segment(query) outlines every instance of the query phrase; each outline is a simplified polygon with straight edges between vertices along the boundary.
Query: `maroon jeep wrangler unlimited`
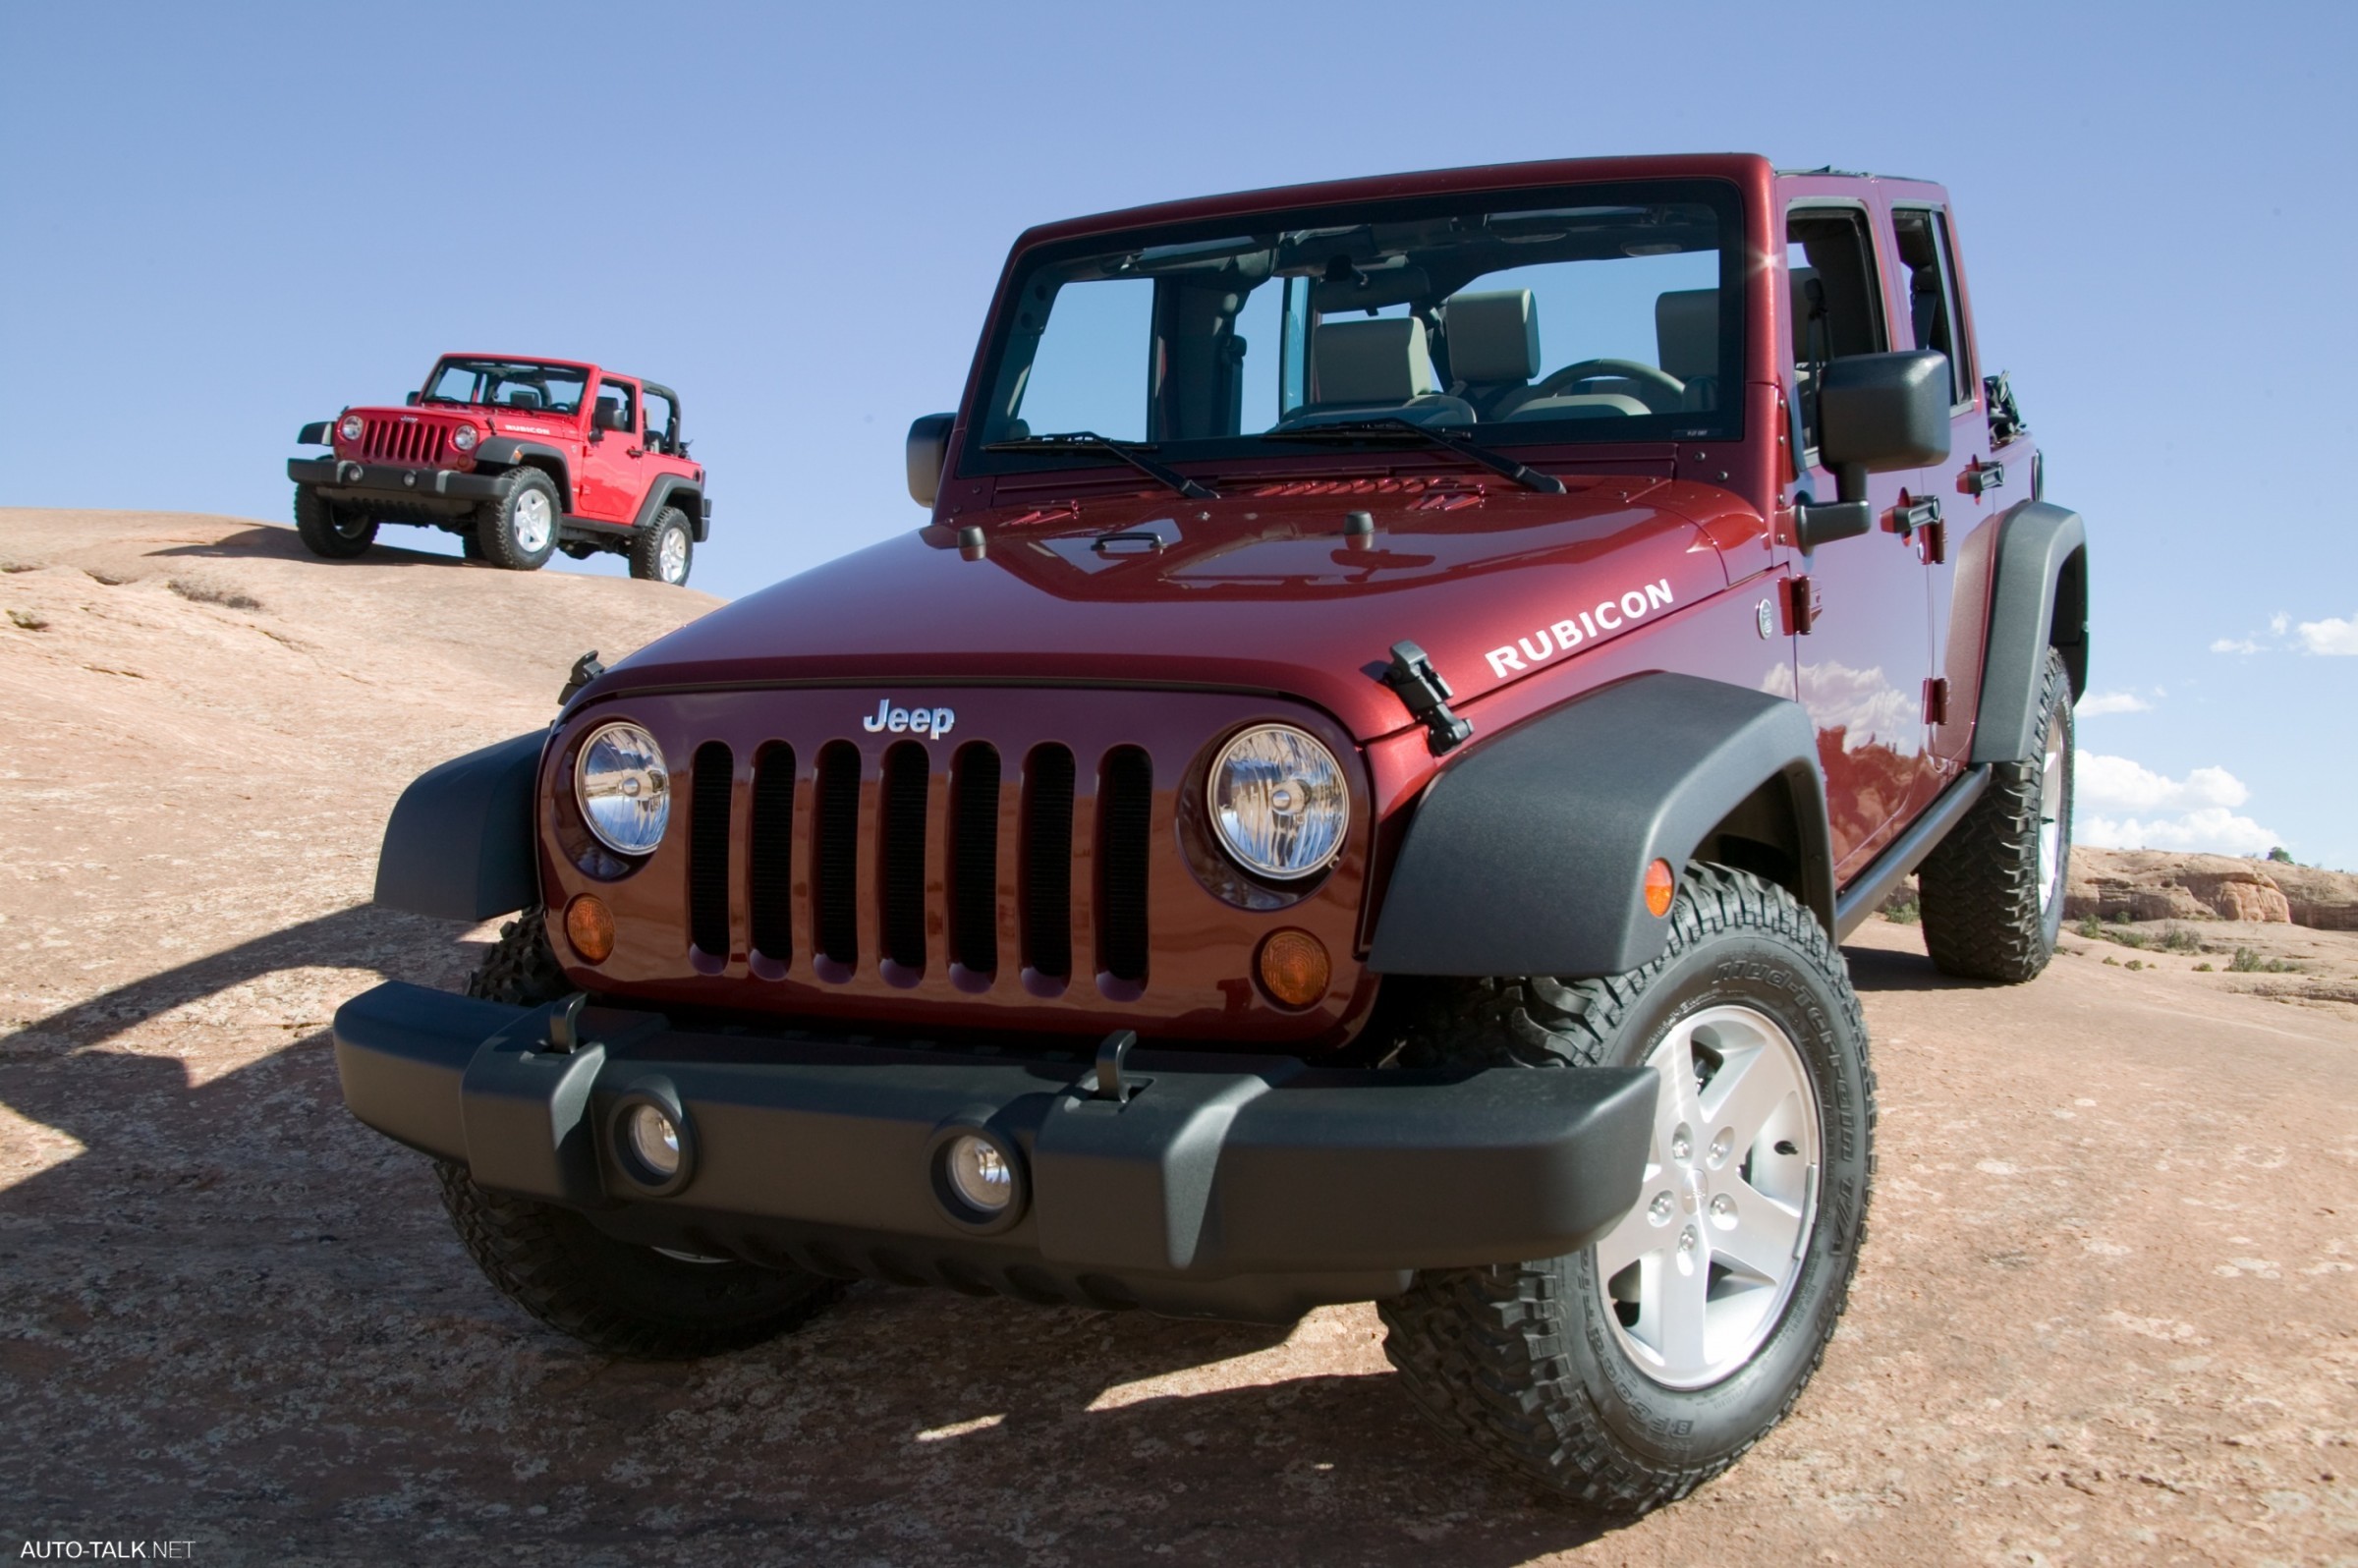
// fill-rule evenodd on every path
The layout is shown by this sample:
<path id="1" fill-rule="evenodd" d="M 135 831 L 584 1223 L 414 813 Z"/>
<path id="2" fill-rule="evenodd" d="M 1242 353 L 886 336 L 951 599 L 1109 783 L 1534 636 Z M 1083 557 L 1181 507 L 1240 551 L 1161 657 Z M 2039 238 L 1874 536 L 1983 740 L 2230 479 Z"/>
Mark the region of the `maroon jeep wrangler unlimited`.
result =
<path id="1" fill-rule="evenodd" d="M 1035 229 L 1009 256 L 959 412 L 917 421 L 907 469 L 927 525 L 734 603 L 602 672 L 587 660 L 550 728 L 444 764 L 409 788 L 385 835 L 378 899 L 470 922 L 520 909 L 465 997 L 387 983 L 344 1005 L 334 1027 L 345 1096 L 361 1120 L 432 1156 L 457 1229 L 495 1284 L 544 1320 L 613 1353 L 700 1356 L 793 1328 L 858 1276 L 1097 1307 L 1281 1321 L 1320 1303 L 1376 1301 L 1404 1388 L 1472 1451 L 1603 1509 L 1652 1507 L 1720 1471 L 1788 1410 L 1829 1342 L 1865 1233 L 1876 1086 L 1838 940 L 1916 871 L 1930 953 L 1951 975 L 2027 980 L 2053 950 L 2069 847 L 2073 700 L 2086 678 L 2084 529 L 2040 494 L 2040 459 L 2001 377 L 1983 378 L 1947 196 L 1938 187 L 1725 155 L 1550 163 L 1412 175 L 1173 203 Z"/>
<path id="2" fill-rule="evenodd" d="M 576 362 L 464 354 L 443 356 L 404 407 L 355 407 L 299 430 L 298 444 L 332 446 L 332 457 L 289 459 L 297 530 L 307 548 L 326 559 L 350 559 L 367 550 L 381 523 L 416 524 L 457 534 L 467 557 L 515 570 L 537 570 L 557 550 L 579 560 L 599 552 L 624 554 L 635 578 L 684 585 L 711 516 L 703 467 L 690 458 L 677 394 L 666 386 Z"/>

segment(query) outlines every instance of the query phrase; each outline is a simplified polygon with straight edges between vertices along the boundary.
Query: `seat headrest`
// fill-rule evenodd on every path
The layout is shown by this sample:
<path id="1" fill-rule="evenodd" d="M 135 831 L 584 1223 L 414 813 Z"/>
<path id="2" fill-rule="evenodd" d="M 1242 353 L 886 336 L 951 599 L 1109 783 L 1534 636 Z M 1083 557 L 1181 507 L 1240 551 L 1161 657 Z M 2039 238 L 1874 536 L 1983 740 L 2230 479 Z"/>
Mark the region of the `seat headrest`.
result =
<path id="1" fill-rule="evenodd" d="M 1444 321 L 1451 373 L 1457 380 L 1472 384 L 1524 383 L 1537 373 L 1541 364 L 1539 332 L 1532 291 L 1523 289 L 1455 295 L 1445 302 Z"/>
<path id="2" fill-rule="evenodd" d="M 1663 293 L 1656 297 L 1656 313 L 1658 366 L 1681 382 L 1718 373 L 1718 291 L 1715 287 Z"/>
<path id="3" fill-rule="evenodd" d="M 511 408 L 537 410 L 542 406 L 540 394 L 536 390 L 523 387 L 514 387 L 505 392 L 504 405 Z"/>
<path id="4" fill-rule="evenodd" d="M 1789 268 L 1793 352 L 1796 364 L 1804 364 L 1811 359 L 1809 319 L 1811 307 L 1808 297 L 1808 285 L 1819 278 L 1815 267 L 1796 266 Z"/>
<path id="5" fill-rule="evenodd" d="M 1415 317 L 1399 317 L 1320 321 L 1314 335 L 1312 360 L 1317 380 L 1317 401 L 1321 405 L 1351 403 L 1399 404 L 1435 391 L 1435 381 L 1424 323 Z"/>

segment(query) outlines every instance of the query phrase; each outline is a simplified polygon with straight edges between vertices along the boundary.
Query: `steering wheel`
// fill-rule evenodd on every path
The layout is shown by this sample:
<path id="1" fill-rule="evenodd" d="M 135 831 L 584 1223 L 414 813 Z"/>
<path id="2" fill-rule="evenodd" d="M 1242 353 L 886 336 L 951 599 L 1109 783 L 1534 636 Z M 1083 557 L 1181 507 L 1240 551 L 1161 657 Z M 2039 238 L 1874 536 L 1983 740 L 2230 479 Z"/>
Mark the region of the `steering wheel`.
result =
<path id="1" fill-rule="evenodd" d="M 1653 395 L 1639 398 L 1654 413 L 1676 411 L 1684 399 L 1685 383 L 1661 369 L 1640 362 L 1623 359 L 1603 358 L 1578 362 L 1546 375 L 1534 390 L 1533 399 L 1564 395 L 1569 388 L 1590 380 L 1622 379 L 1636 381 L 1667 399 L 1666 407 L 1657 405 Z"/>

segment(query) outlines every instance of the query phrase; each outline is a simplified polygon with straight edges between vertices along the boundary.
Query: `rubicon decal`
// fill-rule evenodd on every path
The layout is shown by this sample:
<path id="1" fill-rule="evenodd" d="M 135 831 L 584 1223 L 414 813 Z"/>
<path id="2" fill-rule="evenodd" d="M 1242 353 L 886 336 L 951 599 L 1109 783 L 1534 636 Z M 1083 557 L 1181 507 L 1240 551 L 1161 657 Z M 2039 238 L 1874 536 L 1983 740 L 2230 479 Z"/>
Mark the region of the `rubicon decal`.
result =
<path id="1" fill-rule="evenodd" d="M 1605 639 L 1674 601 L 1668 578 L 1631 589 L 1617 598 L 1608 598 L 1520 639 L 1515 644 L 1489 651 L 1485 655 L 1494 676 L 1499 679 L 1543 665 L 1588 642 Z"/>
<path id="2" fill-rule="evenodd" d="M 946 736 L 955 724 L 955 710 L 949 707 L 910 708 L 894 706 L 888 698 L 880 700 L 877 711 L 862 720 L 863 729 L 870 733 L 882 732 L 927 734 Z"/>

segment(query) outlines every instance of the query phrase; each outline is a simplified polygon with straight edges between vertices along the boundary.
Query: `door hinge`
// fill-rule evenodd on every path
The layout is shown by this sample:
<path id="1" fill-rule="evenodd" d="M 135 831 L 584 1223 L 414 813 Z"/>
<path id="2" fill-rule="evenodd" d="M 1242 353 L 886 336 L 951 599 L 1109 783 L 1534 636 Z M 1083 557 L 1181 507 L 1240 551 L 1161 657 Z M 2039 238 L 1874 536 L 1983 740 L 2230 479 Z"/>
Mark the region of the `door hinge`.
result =
<path id="1" fill-rule="evenodd" d="M 1924 689 L 1924 704 L 1925 722 L 1929 725 L 1941 725 L 1948 722 L 1949 683 L 1944 676 L 1927 680 Z"/>
<path id="2" fill-rule="evenodd" d="M 1794 635 L 1807 635 L 1811 633 L 1822 609 L 1822 603 L 1817 594 L 1812 579 L 1805 575 L 1788 579 L 1787 588 L 1788 620 Z"/>

